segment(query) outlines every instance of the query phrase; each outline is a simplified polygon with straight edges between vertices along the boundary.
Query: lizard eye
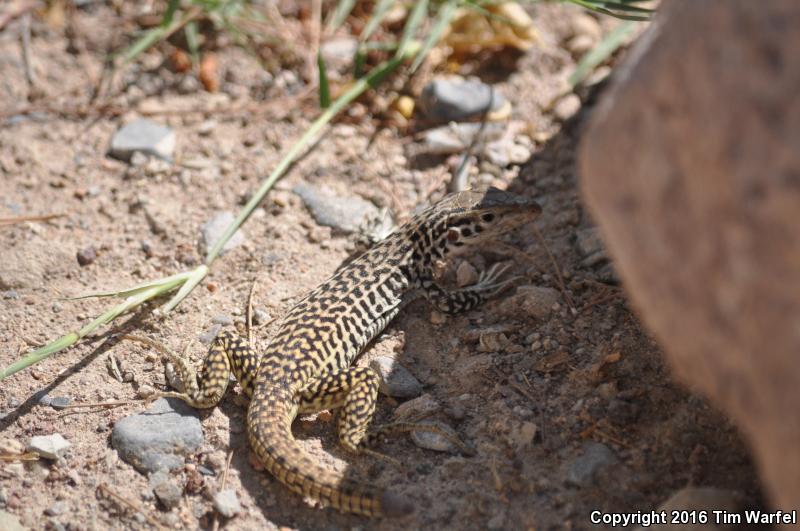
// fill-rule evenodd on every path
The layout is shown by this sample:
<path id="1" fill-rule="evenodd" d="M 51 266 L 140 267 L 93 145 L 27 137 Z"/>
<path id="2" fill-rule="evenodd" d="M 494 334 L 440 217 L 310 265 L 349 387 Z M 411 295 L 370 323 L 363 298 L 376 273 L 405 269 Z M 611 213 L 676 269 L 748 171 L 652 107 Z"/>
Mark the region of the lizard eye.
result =
<path id="1" fill-rule="evenodd" d="M 447 233 L 446 237 L 448 241 L 453 242 L 454 242 L 458 241 L 460 237 L 460 233 L 458 229 L 452 228 L 450 228 Z"/>
<path id="2" fill-rule="evenodd" d="M 481 219 L 485 222 L 490 223 L 495 220 L 495 215 L 492 213 L 486 213 L 482 215 L 481 214 Z"/>

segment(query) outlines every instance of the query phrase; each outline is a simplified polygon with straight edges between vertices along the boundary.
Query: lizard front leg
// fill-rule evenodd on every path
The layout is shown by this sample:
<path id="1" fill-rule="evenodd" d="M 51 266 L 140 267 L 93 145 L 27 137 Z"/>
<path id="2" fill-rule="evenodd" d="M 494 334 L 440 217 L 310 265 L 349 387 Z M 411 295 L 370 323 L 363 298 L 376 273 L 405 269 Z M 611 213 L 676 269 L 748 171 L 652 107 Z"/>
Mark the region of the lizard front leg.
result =
<path id="1" fill-rule="evenodd" d="M 499 293 L 519 277 L 514 277 L 504 280 L 498 280 L 509 268 L 509 264 L 496 264 L 487 271 L 482 272 L 476 284 L 457 290 L 448 290 L 438 285 L 429 274 L 419 281 L 423 293 L 433 306 L 443 313 L 453 314 L 471 310 Z"/>

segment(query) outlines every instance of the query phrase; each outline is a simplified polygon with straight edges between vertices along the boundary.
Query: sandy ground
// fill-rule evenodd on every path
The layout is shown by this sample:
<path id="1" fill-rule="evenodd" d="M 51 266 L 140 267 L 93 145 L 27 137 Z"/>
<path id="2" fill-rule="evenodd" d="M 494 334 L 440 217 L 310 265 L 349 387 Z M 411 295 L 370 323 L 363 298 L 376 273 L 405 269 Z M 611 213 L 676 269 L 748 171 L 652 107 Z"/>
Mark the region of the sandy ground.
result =
<path id="1" fill-rule="evenodd" d="M 236 389 L 214 410 L 200 413 L 206 442 L 172 478 L 185 491 L 178 507 L 166 511 L 153 496 L 147 478 L 119 459 L 109 440 L 115 421 L 146 408 L 141 402 L 114 408 L 58 411 L 40 404 L 38 392 L 82 402 L 134 399 L 141 385 L 163 386 L 161 364 L 151 351 L 129 343 L 115 344 L 100 334 L 2 382 L 0 389 L 1 437 L 26 443 L 31 436 L 60 432 L 73 446 L 57 463 L 0 464 L 0 507 L 33 529 L 148 529 L 154 522 L 179 529 L 211 528 L 214 515 L 209 497 L 219 488 L 228 451 L 235 451 L 227 483 L 239 496 L 244 512 L 222 525 L 230 529 L 587 529 L 590 511 L 648 511 L 688 484 L 738 491 L 752 507 L 763 502 L 749 454 L 738 432 L 704 400 L 673 383 L 658 347 L 641 327 L 606 261 L 583 257 L 579 241 L 593 225 L 576 190 L 575 148 L 592 101 L 584 101 L 584 112 L 563 124 L 544 108 L 575 61 L 563 45 L 570 37 L 570 21 L 580 10 L 556 5 L 531 7 L 542 43 L 513 61 L 499 61 L 486 77 L 513 103 L 513 119 L 525 122 L 537 140 L 527 163 L 505 169 L 482 168 L 472 182 L 498 185 L 538 199 L 545 211 L 539 220 L 504 239 L 502 246 L 465 258 L 479 270 L 498 260 L 509 260 L 524 284 L 557 289 L 559 301 L 538 318 L 518 310 L 514 290 L 474 311 L 444 320 L 422 300 L 403 310 L 372 350 L 395 355 L 439 405 L 433 416 L 478 450 L 473 458 L 421 449 L 403 434 L 378 448 L 403 462 L 401 470 L 370 458 L 346 455 L 336 444 L 334 424 L 327 415 L 296 423 L 296 434 L 310 452 L 329 466 L 348 467 L 378 486 L 390 486 L 414 500 L 418 511 L 404 521 L 370 520 L 312 507 L 253 465 L 246 438 L 244 399 Z M 201 262 L 200 226 L 220 210 L 236 210 L 317 114 L 314 100 L 270 107 L 266 102 L 287 95 L 282 87 L 262 88 L 258 63 L 239 48 L 228 46 L 218 51 L 225 82 L 219 95 L 190 89 L 152 53 L 120 74 L 123 90 L 113 101 L 124 113 L 78 118 L 45 112 L 4 121 L 0 128 L 0 217 L 65 213 L 60 219 L 0 226 L 0 364 L 5 366 L 27 351 L 85 323 L 109 306 L 105 300 L 66 301 L 63 297 L 130 285 L 187 269 Z M 403 216 L 444 193 L 449 167 L 443 160 L 421 163 L 404 155 L 410 136 L 365 117 L 338 124 L 298 163 L 242 229 L 247 241 L 215 263 L 208 278 L 163 322 L 141 312 L 121 318 L 114 329 L 130 329 L 200 358 L 206 348 L 197 341 L 220 315 L 231 316 L 240 329 L 252 282 L 256 281 L 254 307 L 279 318 L 299 296 L 329 276 L 354 249 L 351 239 L 319 226 L 290 188 L 300 182 L 326 185 L 340 194 L 358 195 Z M 105 57 L 129 28 L 101 4 L 74 14 L 77 36 L 34 20 L 31 53 L 44 103 L 59 107 L 84 101 Z M 193 166 L 151 164 L 137 168 L 105 156 L 111 136 L 124 123 L 147 109 L 208 108 L 219 105 L 219 112 L 167 112 L 155 118 L 177 131 L 179 160 L 204 161 Z M 24 107 L 28 90 L 19 63 L 18 23 L 0 32 L 0 112 Z M 576 482 L 570 479 L 593 441 L 610 451 L 593 477 Z M 388 421 L 400 401 L 382 397 L 377 418 Z M 128 377 L 119 382 L 109 371 L 107 358 L 114 355 Z M 275 323 L 257 328 L 257 345 L 267 343 Z M 93 246 L 95 261 L 82 267 L 75 256 Z M 263 104 L 261 113 L 230 111 L 241 104 Z M 136 511 L 106 495 L 101 485 L 137 506 Z M 548 249 L 565 279 L 561 290 Z M 200 465 L 215 475 L 198 475 Z"/>

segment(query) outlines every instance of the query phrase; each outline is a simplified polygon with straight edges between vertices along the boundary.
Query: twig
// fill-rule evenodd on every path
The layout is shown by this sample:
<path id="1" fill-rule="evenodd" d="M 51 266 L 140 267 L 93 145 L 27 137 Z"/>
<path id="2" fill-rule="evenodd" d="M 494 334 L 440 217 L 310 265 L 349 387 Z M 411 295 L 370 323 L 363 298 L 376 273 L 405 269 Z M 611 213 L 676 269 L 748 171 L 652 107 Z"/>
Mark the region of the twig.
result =
<path id="1" fill-rule="evenodd" d="M 576 311 L 574 303 L 572 299 L 568 294 L 560 268 L 544 238 L 538 228 L 532 227 L 535 234 L 545 250 L 550 260 L 554 270 L 558 284 L 563 296 L 569 307 L 571 312 L 575 313 Z"/>
<path id="2" fill-rule="evenodd" d="M 127 405 L 141 401 L 139 400 L 121 400 L 119 401 L 98 402 L 70 404 L 63 406 L 61 406 L 57 409 L 77 409 L 81 408 L 102 407 L 116 407 L 124 405 Z"/>
<path id="3" fill-rule="evenodd" d="M 21 216 L 5 218 L 0 218 L 0 226 L 11 225 L 24 222 L 35 221 L 47 221 L 58 218 L 67 216 L 64 214 L 48 214 L 50 215 L 30 216 Z"/>
<path id="4" fill-rule="evenodd" d="M 34 452 L 28 452 L 20 454 L 14 454 L 8 453 L 0 454 L 0 462 L 25 461 L 35 461 L 40 459 L 39 453 Z"/>
<path id="5" fill-rule="evenodd" d="M 248 297 L 246 312 L 246 322 L 248 343 L 252 346 L 253 345 L 252 328 L 252 321 L 253 313 L 252 304 L 253 294 L 254 294 L 258 279 L 258 277 L 255 277 L 251 285 Z"/>
<path id="6" fill-rule="evenodd" d="M 146 512 L 142 506 L 135 502 L 126 498 L 115 492 L 105 483 L 101 483 L 97 488 L 101 492 L 120 504 L 135 512 L 141 513 L 143 516 L 152 526 L 160 531 L 166 531 L 166 529 L 156 520 Z"/>
<path id="7" fill-rule="evenodd" d="M 29 92 L 29 99 L 33 99 L 31 97 L 36 91 L 36 84 L 34 75 L 31 68 L 30 51 L 30 39 L 31 33 L 30 29 L 31 17 L 30 13 L 26 12 L 21 19 L 21 33 L 20 38 L 22 61 L 23 68 Z"/>
<path id="8" fill-rule="evenodd" d="M 454 173 L 448 187 L 448 191 L 452 193 L 464 191 L 468 188 L 468 174 L 469 162 L 472 156 L 480 138 L 486 126 L 494 98 L 494 85 L 489 85 L 490 91 L 489 100 L 482 112 L 480 125 L 478 131 L 473 135 L 469 145 L 463 155 L 460 163 L 457 169 Z"/>
<path id="9" fill-rule="evenodd" d="M 225 468 L 223 474 L 221 486 L 219 490 L 221 491 L 225 489 L 226 484 L 228 475 L 234 453 L 234 450 L 231 450 L 228 455 Z M 215 513 L 212 527 L 212 531 L 218 531 L 219 527 L 219 515 Z"/>

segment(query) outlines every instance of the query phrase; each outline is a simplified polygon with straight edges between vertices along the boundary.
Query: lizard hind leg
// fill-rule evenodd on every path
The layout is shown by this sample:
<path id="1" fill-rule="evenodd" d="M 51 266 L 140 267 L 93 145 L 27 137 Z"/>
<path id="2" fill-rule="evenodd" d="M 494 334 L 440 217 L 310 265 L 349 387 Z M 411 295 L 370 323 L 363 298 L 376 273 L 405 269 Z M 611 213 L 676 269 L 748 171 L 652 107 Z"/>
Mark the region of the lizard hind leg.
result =
<path id="1" fill-rule="evenodd" d="M 177 354 L 162 344 L 151 339 L 132 335 L 126 335 L 121 338 L 136 341 L 147 345 L 157 350 L 173 364 L 178 372 L 183 389 L 179 392 L 170 391 L 157 393 L 155 397 L 177 398 L 198 409 L 204 409 L 216 406 L 222 398 L 227 388 L 230 372 L 230 363 L 226 349 L 226 342 L 221 337 L 215 338 L 198 371 L 193 367 L 187 357 Z"/>
<path id="2" fill-rule="evenodd" d="M 399 461 L 368 448 L 367 431 L 372 420 L 377 403 L 378 388 L 380 379 L 377 373 L 369 367 L 351 367 L 343 370 L 322 375 L 301 391 L 299 413 L 311 413 L 326 409 L 341 408 L 338 424 L 338 432 L 341 445 L 351 452 L 366 454 L 388 461 L 397 466 Z"/>

